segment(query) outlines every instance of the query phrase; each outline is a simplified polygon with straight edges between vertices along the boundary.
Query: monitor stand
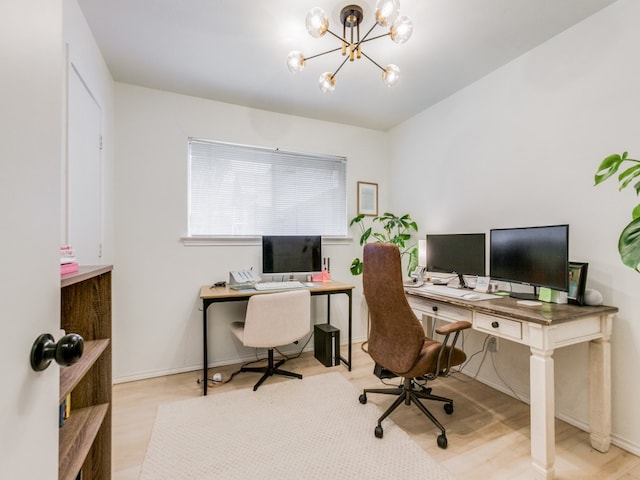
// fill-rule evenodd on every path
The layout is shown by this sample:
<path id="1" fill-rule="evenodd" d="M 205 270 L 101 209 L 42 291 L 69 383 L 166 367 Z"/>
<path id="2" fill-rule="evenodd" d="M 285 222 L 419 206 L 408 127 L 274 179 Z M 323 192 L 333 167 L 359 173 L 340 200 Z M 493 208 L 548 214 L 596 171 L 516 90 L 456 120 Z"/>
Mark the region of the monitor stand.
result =
<path id="1" fill-rule="evenodd" d="M 534 291 L 533 293 L 521 292 L 511 292 L 509 296 L 513 298 L 525 300 L 538 300 L 539 295 L 538 288 L 539 287 L 534 286 Z"/>
<path id="2" fill-rule="evenodd" d="M 459 281 L 459 288 L 469 288 L 464 278 L 463 274 L 454 272 L 455 273 L 457 274 Z"/>

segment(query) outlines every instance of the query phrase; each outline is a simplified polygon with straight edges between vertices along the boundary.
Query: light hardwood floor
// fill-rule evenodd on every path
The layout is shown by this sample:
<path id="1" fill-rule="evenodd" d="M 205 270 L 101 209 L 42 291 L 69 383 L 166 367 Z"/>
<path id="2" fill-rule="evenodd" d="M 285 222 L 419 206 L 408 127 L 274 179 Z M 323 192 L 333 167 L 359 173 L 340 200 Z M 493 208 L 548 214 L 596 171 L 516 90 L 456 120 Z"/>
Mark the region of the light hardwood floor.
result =
<path id="1" fill-rule="evenodd" d="M 527 405 L 463 375 L 455 374 L 451 377 L 433 382 L 434 393 L 453 398 L 455 410 L 451 416 L 445 414 L 441 405 L 433 405 L 432 411 L 447 428 L 448 447 L 445 451 L 437 447 L 436 438 L 439 432 L 414 406 L 401 406 L 389 417 L 410 435 L 418 444 L 457 478 L 473 480 L 532 479 L 529 454 L 529 409 Z M 157 405 L 198 396 L 203 392 L 197 381 L 199 372 L 181 374 L 115 385 L 113 392 L 113 480 L 133 480 L 138 478 L 155 417 Z M 590 448 L 588 434 L 556 419 L 556 479 L 561 480 L 623 480 L 640 479 L 640 458 L 614 446 L 605 455 Z M 380 381 L 372 374 L 373 362 L 358 346 L 354 346 L 353 369 L 349 372 L 342 366 L 324 368 L 309 351 L 286 363 L 286 368 L 310 376 L 334 371 L 339 372 L 359 389 L 378 386 Z M 252 387 L 259 377 L 254 373 L 243 373 L 237 375 L 228 383 L 209 388 L 208 394 L 212 395 L 229 390 Z M 383 410 L 392 402 L 389 396 L 371 394 L 367 398 Z M 224 379 L 239 368 L 235 365 L 214 369 L 223 373 Z M 297 381 L 289 378 L 272 377 L 266 382 Z M 371 425 L 372 436 L 375 425 Z"/>

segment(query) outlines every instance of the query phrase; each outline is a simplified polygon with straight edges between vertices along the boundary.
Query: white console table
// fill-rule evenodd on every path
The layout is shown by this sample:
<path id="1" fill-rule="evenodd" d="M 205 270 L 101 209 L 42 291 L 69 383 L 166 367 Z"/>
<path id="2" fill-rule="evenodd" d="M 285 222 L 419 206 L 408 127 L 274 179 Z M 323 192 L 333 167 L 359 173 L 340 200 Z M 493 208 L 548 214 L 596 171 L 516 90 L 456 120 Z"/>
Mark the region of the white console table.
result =
<path id="1" fill-rule="evenodd" d="M 530 346 L 530 409 L 531 453 L 534 478 L 547 480 L 554 479 L 555 444 L 554 363 L 552 355 L 556 348 L 589 341 L 589 368 L 590 390 L 589 406 L 590 439 L 592 447 L 601 452 L 606 452 L 610 445 L 611 423 L 611 347 L 610 342 L 613 318 L 618 309 L 610 306 L 584 306 L 544 303 L 538 306 L 522 306 L 513 298 L 501 298 L 473 301 L 442 296 L 416 288 L 407 288 L 406 292 L 409 303 L 418 316 L 426 316 L 432 320 L 454 321 L 463 320 L 471 322 L 474 330 L 525 345 Z"/>

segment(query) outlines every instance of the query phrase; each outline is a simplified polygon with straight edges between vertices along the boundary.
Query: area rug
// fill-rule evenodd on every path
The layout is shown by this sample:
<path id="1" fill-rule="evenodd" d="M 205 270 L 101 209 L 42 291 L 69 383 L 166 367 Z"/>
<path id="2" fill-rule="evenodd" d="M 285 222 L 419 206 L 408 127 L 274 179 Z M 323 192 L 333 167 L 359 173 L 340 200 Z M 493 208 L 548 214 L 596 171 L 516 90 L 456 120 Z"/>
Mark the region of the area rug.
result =
<path id="1" fill-rule="evenodd" d="M 245 389 L 210 395 L 159 406 L 141 473 L 140 480 L 188 480 L 202 479 L 245 480 L 254 478 L 303 480 L 326 479 L 409 479 L 452 480 L 452 476 L 390 419 L 383 421 L 384 437 L 380 440 L 373 435 L 380 411 L 373 403 L 360 404 L 358 398 L 360 392 L 338 372 L 262 385 L 256 392 Z"/>

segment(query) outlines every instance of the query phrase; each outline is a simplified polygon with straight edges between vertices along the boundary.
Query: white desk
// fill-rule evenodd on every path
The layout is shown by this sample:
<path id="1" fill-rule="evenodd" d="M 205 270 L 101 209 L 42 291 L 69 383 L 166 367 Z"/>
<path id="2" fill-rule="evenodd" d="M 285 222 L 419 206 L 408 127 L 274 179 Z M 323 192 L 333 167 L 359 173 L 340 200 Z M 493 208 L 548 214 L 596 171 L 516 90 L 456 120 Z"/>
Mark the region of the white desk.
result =
<path id="1" fill-rule="evenodd" d="M 610 445 L 611 423 L 611 347 L 610 342 L 613 318 L 618 309 L 614 307 L 604 306 L 593 307 L 544 303 L 539 306 L 521 306 L 515 299 L 507 298 L 473 301 L 441 296 L 415 288 L 406 288 L 408 302 L 419 317 L 424 315 L 431 319 L 450 321 L 465 320 L 471 322 L 474 330 L 529 346 L 531 351 L 530 362 L 530 417 L 532 465 L 535 479 L 551 480 L 554 476 L 555 447 L 554 362 L 552 357 L 554 349 L 583 342 L 589 342 L 589 366 L 590 392 L 589 405 L 590 439 L 592 447 L 601 452 L 606 452 Z"/>

